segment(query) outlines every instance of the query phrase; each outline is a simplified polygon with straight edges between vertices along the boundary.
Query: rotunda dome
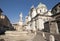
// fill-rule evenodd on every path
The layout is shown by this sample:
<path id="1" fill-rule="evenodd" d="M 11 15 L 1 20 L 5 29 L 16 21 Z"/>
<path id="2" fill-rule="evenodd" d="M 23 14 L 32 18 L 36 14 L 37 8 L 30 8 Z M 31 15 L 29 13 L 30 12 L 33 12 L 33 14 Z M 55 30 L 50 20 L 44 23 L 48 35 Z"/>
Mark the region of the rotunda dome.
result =
<path id="1" fill-rule="evenodd" d="M 42 7 L 47 8 L 45 4 L 41 3 L 38 3 L 40 4 L 36 7 L 39 8 L 44 8 Z"/>

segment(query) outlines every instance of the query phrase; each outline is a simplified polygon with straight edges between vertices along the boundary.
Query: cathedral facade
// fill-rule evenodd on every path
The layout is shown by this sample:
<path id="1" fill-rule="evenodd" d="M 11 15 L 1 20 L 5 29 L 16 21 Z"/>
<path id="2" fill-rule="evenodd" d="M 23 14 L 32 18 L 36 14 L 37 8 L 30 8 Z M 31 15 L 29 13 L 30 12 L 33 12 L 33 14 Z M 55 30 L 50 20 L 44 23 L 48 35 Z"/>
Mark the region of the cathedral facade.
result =
<path id="1" fill-rule="evenodd" d="M 28 16 L 26 16 L 25 25 L 23 26 L 27 29 L 25 30 L 33 30 L 34 31 L 39 30 L 43 30 L 44 28 L 44 24 L 47 20 L 48 21 L 52 19 L 51 14 L 52 16 L 51 11 L 52 10 L 48 10 L 45 4 L 41 3 L 35 8 L 36 7 L 32 6 L 29 12 Z"/>
<path id="2" fill-rule="evenodd" d="M 25 17 L 25 22 L 23 23 L 23 20 L 22 20 L 22 13 L 20 14 L 20 19 L 18 23 L 14 25 L 17 31 L 28 31 L 28 32 L 36 32 L 37 34 L 34 33 L 36 35 L 35 39 L 32 40 L 37 41 L 38 39 L 40 39 L 39 37 L 43 36 L 42 37 L 44 37 L 41 40 L 44 39 L 45 41 L 59 41 L 60 40 L 60 3 L 57 4 L 57 5 L 56 5 L 52 8 L 52 10 L 48 10 L 45 4 L 41 3 L 36 8 L 33 5 L 30 10 L 28 14 L 28 16 Z M 39 36 L 39 35 L 41 35 L 41 36 Z M 38 35 L 38 34 L 40 34 Z M 27 34 L 28 34 L 28 33 Z M 32 34 L 32 33 L 31 33 Z M 38 37 L 37 36 L 38 36 Z M 37 38 L 36 37 L 37 37 Z M 40 40 L 39 41 L 40 41 Z"/>
<path id="3" fill-rule="evenodd" d="M 17 39 L 16 41 L 18 40 L 20 40 L 20 37 L 22 40 L 21 41 L 24 41 L 25 39 L 24 38 L 26 38 L 26 37 L 29 38 L 29 41 L 60 41 L 60 3 L 57 4 L 53 7 L 52 10 L 48 10 L 45 4 L 41 3 L 37 7 L 32 6 L 29 12 L 28 16 L 25 17 L 25 22 L 23 22 L 23 16 L 21 12 L 19 16 L 20 16 L 20 19 L 19 20 L 18 23 L 12 25 L 14 26 L 14 29 L 17 29 L 15 31 L 11 31 L 10 32 L 9 31 L 5 33 L 7 35 L 10 35 L 9 37 L 6 38 L 6 37 L 2 39 L 6 39 L 9 40 L 9 39 L 11 40 L 14 39 L 14 40 Z M 3 29 L 3 28 L 7 30 L 11 30 L 12 28 L 11 28 L 11 24 L 10 21 L 7 18 L 6 16 L 3 15 L 2 13 L 2 10 L 0 10 L 0 29 Z M 11 35 L 15 35 L 14 38 L 10 37 Z M 33 33 L 29 33 L 29 32 L 33 32 Z M 24 36 L 24 38 L 21 38 L 22 37 Z M 6 28 L 5 26 L 7 26 Z M 34 32 L 36 32 L 35 34 Z M 31 34 L 31 37 L 30 37 Z M 1 25 L 3 25 L 1 26 Z M 36 33 L 38 33 L 36 34 Z M 18 36 L 20 36 L 18 37 Z M 28 37 L 27 36 L 28 36 Z M 11 39 L 10 38 L 11 38 Z M 28 41 L 28 40 L 27 40 Z"/>

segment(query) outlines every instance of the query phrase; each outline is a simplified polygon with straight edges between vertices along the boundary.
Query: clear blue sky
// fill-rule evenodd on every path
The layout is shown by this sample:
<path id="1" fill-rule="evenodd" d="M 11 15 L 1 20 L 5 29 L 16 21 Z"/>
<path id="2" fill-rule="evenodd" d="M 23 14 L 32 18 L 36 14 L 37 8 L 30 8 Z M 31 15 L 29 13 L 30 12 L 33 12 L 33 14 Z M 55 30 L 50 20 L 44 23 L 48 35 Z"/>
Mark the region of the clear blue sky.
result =
<path id="1" fill-rule="evenodd" d="M 7 16 L 11 22 L 11 23 L 18 22 L 19 18 L 19 13 L 22 12 L 24 17 L 27 16 L 30 9 L 33 4 L 35 7 L 40 3 L 40 2 L 46 5 L 48 9 L 50 9 L 59 2 L 60 2 L 60 0 L 0 0 L 0 7 L 3 11 L 3 14 L 7 15 Z"/>

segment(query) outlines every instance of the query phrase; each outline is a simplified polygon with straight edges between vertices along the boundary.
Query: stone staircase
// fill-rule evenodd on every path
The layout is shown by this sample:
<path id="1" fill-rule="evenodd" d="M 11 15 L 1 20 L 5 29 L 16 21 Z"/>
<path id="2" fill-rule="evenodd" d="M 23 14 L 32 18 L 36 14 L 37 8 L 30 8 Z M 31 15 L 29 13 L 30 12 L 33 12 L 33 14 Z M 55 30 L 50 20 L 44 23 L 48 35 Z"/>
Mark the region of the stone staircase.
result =
<path id="1" fill-rule="evenodd" d="M 34 33 L 30 33 L 23 31 L 24 32 L 13 31 L 9 31 L 5 32 L 7 34 L 3 35 L 0 35 L 0 39 L 4 40 L 3 39 L 6 41 L 46 41 L 43 37 L 41 32 L 37 32 L 36 35 Z"/>
<path id="2" fill-rule="evenodd" d="M 25 41 L 29 39 L 34 35 L 32 34 L 28 34 L 28 32 L 22 31 L 24 32 L 12 31 L 9 31 L 5 32 L 5 35 L 0 35 L 0 39 L 4 39 L 6 41 Z"/>

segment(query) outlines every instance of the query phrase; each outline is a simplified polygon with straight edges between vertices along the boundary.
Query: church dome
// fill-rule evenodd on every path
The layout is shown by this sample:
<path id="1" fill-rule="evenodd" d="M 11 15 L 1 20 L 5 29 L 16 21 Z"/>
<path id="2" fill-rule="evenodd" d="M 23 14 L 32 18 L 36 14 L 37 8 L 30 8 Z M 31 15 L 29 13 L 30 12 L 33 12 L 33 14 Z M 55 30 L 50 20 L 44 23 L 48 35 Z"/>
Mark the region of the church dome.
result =
<path id="1" fill-rule="evenodd" d="M 40 4 L 36 7 L 39 8 L 47 8 L 45 4 L 41 3 L 38 3 Z"/>
<path id="2" fill-rule="evenodd" d="M 43 13 L 47 12 L 47 8 L 45 4 L 40 3 L 37 7 L 36 10 L 37 8 L 37 13 L 40 14 L 45 14 Z"/>

